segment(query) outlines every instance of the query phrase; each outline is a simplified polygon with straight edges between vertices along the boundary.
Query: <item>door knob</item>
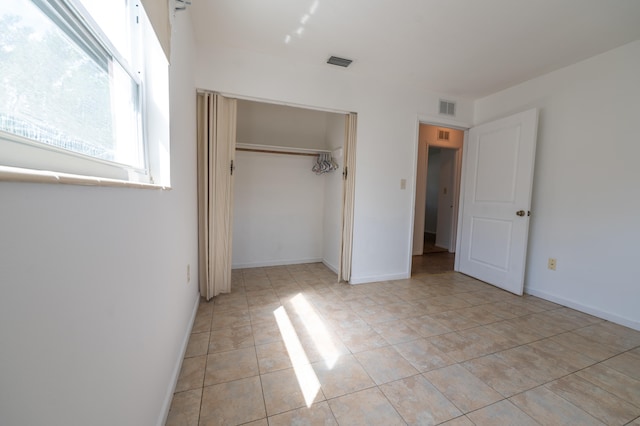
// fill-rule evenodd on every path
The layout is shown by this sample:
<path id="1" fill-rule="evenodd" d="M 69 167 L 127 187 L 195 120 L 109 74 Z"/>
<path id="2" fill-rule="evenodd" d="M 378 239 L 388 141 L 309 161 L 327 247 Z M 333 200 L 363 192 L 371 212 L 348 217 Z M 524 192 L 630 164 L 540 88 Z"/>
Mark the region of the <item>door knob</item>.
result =
<path id="1" fill-rule="evenodd" d="M 521 217 L 525 216 L 525 212 L 524 210 L 520 210 L 516 212 L 516 215 Z"/>

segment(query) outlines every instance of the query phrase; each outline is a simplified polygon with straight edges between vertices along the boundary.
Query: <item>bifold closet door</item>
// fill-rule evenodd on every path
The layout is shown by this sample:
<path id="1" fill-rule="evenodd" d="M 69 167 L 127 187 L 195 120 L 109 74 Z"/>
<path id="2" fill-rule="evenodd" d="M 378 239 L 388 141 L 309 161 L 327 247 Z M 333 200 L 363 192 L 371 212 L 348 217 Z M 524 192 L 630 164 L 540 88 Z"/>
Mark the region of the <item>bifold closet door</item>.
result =
<path id="1" fill-rule="evenodd" d="M 338 276 L 338 280 L 349 282 L 351 275 L 352 244 L 353 236 L 353 218 L 354 202 L 355 180 L 355 154 L 357 130 L 357 113 L 348 113 L 345 118 L 345 138 L 343 150 L 344 154 L 343 185 L 342 232 L 342 238 Z"/>
<path id="2" fill-rule="evenodd" d="M 198 163 L 198 206 L 199 276 L 200 294 L 208 300 L 221 293 L 231 292 L 232 219 L 233 197 L 233 174 L 235 150 L 237 101 L 216 93 L 200 92 L 197 99 L 198 143 L 197 159 Z"/>

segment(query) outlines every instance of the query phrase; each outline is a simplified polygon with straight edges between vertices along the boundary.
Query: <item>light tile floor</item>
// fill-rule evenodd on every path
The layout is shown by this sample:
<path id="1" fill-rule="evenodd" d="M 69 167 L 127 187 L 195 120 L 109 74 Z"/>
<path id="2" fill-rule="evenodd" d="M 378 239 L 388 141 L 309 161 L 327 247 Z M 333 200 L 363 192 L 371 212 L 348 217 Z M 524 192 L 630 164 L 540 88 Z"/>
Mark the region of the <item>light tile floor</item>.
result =
<path id="1" fill-rule="evenodd" d="M 640 333 L 532 296 L 517 297 L 459 273 L 419 274 L 410 279 L 353 286 L 336 283 L 336 276 L 320 263 L 233 271 L 232 293 L 200 303 L 168 418 L 167 425 L 396 425 L 536 425 L 602 425 L 640 425 Z"/>

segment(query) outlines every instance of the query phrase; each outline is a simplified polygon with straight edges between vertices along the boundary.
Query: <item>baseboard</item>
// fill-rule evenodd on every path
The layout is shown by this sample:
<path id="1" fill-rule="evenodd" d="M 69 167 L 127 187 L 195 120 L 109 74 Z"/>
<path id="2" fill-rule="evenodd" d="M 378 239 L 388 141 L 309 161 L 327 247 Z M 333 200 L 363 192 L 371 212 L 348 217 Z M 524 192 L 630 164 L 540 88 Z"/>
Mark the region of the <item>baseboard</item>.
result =
<path id="1" fill-rule="evenodd" d="M 257 262 L 253 262 L 236 264 L 232 264 L 232 269 L 244 269 L 262 267 L 278 266 L 299 264 L 310 263 L 318 263 L 323 262 L 323 258 L 313 258 L 309 259 L 302 259 L 274 260 Z"/>
<path id="2" fill-rule="evenodd" d="M 640 322 L 619 316 L 615 314 L 595 308 L 595 307 L 585 305 L 541 291 L 529 288 L 525 288 L 526 293 L 573 309 L 585 313 L 634 329 L 640 331 Z"/>
<path id="3" fill-rule="evenodd" d="M 410 278 L 410 274 L 404 273 L 397 274 L 393 274 L 381 275 L 362 277 L 355 277 L 353 275 L 349 281 L 350 284 L 362 284 L 376 282 L 405 279 Z"/>
<path id="4" fill-rule="evenodd" d="M 322 262 L 326 267 L 335 273 L 338 274 L 338 267 L 334 266 L 324 259 L 323 258 Z"/>
<path id="5" fill-rule="evenodd" d="M 200 299 L 199 293 L 195 293 L 197 294 L 190 319 L 188 328 L 182 342 L 180 351 L 173 370 L 171 384 L 165 397 L 160 414 L 157 425 L 161 426 L 165 425 L 170 409 L 173 396 L 177 383 L 182 364 L 194 323 L 197 312 Z"/>

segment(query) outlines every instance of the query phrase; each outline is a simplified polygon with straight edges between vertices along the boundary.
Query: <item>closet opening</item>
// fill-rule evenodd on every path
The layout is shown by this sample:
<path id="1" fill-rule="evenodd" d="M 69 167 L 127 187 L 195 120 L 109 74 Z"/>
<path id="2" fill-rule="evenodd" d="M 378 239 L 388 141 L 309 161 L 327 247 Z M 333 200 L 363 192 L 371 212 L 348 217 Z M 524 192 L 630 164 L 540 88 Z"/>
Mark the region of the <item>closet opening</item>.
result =
<path id="1" fill-rule="evenodd" d="M 413 244 L 412 275 L 428 273 L 439 273 L 454 270 L 461 165 L 464 131 L 433 125 L 420 123 L 419 138 Z"/>
<path id="2" fill-rule="evenodd" d="M 345 158 L 345 126 L 348 115 L 289 106 L 238 99 L 237 104 L 236 143 L 233 198 L 232 269 L 289 265 L 321 262 L 337 274 L 340 268 L 343 228 L 343 169 Z"/>
<path id="3" fill-rule="evenodd" d="M 325 266 L 317 268 L 329 281 L 334 271 L 338 282 L 349 282 L 351 271 L 357 113 L 337 113 L 243 100 L 204 90 L 198 90 L 197 98 L 198 253 L 200 294 L 208 300 L 222 293 L 230 293 L 232 284 L 232 269 L 263 267 L 322 262 Z"/>

